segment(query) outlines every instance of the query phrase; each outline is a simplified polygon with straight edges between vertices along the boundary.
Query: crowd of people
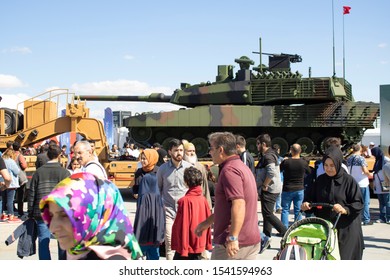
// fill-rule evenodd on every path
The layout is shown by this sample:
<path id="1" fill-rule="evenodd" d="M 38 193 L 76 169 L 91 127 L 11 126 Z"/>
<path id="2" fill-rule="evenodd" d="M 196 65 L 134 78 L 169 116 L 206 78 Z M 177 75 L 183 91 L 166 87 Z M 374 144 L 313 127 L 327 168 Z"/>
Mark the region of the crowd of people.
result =
<path id="1" fill-rule="evenodd" d="M 256 165 L 253 155 L 245 149 L 245 137 L 227 132 L 216 132 L 209 135 L 209 153 L 213 162 L 213 166 L 206 166 L 198 161 L 195 144 L 185 140 L 173 139 L 169 142 L 166 151 L 158 142 L 148 149 L 139 149 L 134 145 L 126 143 L 121 151 L 114 144 L 109 155 L 112 159 L 139 160 L 139 167 L 135 173 L 133 193 L 137 201 L 134 223 L 131 222 L 118 188 L 110 181 L 94 150 L 94 142 L 84 139 L 73 144 L 70 155 L 54 141 L 46 143 L 37 156 L 36 171 L 31 180 L 27 200 L 27 214 L 23 211 L 26 177 L 22 175 L 26 165 L 19 142 L 10 143 L 0 159 L 1 189 L 1 222 L 20 222 L 33 219 L 36 223 L 39 259 L 50 260 L 50 239 L 53 234 L 58 242 L 58 259 L 138 259 L 159 260 L 163 254 L 167 260 L 194 260 L 207 259 L 218 260 L 239 259 L 252 260 L 270 246 L 273 234 L 284 237 L 291 223 L 302 218 L 301 211 L 336 223 L 341 260 L 362 259 L 364 248 L 362 226 L 373 224 L 370 214 L 370 178 L 373 178 L 374 191 L 378 196 L 380 215 L 379 223 L 390 223 L 390 161 L 379 147 L 371 147 L 369 153 L 359 144 L 354 145 L 348 157 L 343 156 L 340 138 L 328 138 L 324 146 L 324 157 L 313 166 L 301 156 L 302 147 L 294 142 L 286 155 L 280 155 L 278 147 L 273 145 L 269 134 L 261 134 L 256 139 L 258 158 Z M 319 209 L 310 207 L 314 203 L 330 203 L 331 209 Z M 374 167 L 370 172 L 366 160 L 370 156 L 376 157 Z M 263 225 L 258 220 L 258 203 L 260 203 Z M 62 166 L 60 158 L 67 158 L 68 166 Z M 14 203 L 15 196 L 18 206 L 15 214 Z M 293 205 L 293 217 L 289 216 Z"/>

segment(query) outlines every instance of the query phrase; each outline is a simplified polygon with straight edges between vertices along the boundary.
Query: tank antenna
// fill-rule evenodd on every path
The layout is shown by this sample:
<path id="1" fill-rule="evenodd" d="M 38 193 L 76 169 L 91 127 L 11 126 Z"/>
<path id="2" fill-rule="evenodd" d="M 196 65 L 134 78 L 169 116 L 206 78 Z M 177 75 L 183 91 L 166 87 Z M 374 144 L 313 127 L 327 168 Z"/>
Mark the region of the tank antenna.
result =
<path id="1" fill-rule="evenodd" d="M 260 36 L 259 38 L 259 50 L 260 62 L 259 66 L 260 64 L 261 73 L 263 72 L 262 69 L 262 40 Z"/>
<path id="2" fill-rule="evenodd" d="M 262 41 L 261 37 L 259 37 L 259 52 L 254 52 L 254 51 L 251 53 L 258 54 L 259 54 L 260 58 L 260 60 L 259 58 L 260 62 L 259 67 L 257 67 L 256 71 L 261 72 L 259 73 L 263 73 L 262 60 L 262 45 L 261 41 Z"/>
<path id="3" fill-rule="evenodd" d="M 334 33 L 335 35 L 334 26 L 334 1 L 332 0 L 332 28 L 333 44 L 333 77 L 336 77 L 335 62 L 335 37 Z"/>

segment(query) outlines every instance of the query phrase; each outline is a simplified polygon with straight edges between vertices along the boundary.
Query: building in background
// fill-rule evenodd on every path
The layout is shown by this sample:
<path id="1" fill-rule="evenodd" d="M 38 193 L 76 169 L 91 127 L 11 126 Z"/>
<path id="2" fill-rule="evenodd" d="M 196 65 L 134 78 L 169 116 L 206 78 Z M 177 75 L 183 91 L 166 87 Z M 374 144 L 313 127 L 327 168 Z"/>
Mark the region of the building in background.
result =
<path id="1" fill-rule="evenodd" d="M 124 121 L 124 119 L 132 116 L 132 115 L 131 111 L 113 111 L 113 119 L 114 127 L 123 127 Z"/>

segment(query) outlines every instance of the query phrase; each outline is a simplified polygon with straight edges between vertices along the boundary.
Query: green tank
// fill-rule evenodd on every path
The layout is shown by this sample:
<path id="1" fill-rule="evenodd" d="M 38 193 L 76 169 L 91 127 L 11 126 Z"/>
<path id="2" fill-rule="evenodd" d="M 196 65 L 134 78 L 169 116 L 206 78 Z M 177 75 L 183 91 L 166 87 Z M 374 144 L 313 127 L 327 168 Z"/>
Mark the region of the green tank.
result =
<path id="1" fill-rule="evenodd" d="M 129 128 L 129 136 L 136 142 L 148 145 L 158 142 L 166 146 L 171 138 L 186 139 L 194 143 L 198 157 L 203 158 L 208 156 L 208 146 L 207 135 L 212 132 L 225 131 L 243 135 L 246 139 L 248 151 L 257 154 L 256 137 L 264 132 L 271 135 L 273 144 L 277 143 L 281 148 L 281 154 L 287 153 L 291 144 L 298 143 L 302 146 L 304 156 L 317 155 L 322 152 L 324 140 L 328 137 L 340 137 L 345 150 L 355 143 L 360 141 L 366 129 L 372 128 L 379 114 L 379 103 L 353 101 L 351 84 L 344 79 L 336 77 L 311 77 L 310 72 L 307 78 L 300 73 L 291 71 L 290 64 L 303 61 L 300 55 L 283 54 L 266 54 L 269 58 L 268 67 L 261 63 L 257 67 L 253 67 L 254 61 L 244 56 L 234 60 L 240 67 L 234 74 L 234 65 L 219 65 L 215 81 L 191 85 L 184 83 L 169 96 L 159 93 L 153 93 L 148 96 L 79 96 L 83 100 L 164 102 L 180 105 L 187 108 L 166 112 L 140 114 L 124 119 L 125 126 Z"/>

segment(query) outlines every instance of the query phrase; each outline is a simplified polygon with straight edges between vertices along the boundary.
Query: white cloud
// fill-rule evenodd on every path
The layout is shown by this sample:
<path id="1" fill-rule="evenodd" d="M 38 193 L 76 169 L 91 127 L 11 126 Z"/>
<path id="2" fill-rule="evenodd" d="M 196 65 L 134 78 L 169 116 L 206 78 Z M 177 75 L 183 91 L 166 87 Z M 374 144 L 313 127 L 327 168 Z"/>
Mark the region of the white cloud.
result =
<path id="1" fill-rule="evenodd" d="M 13 47 L 9 49 L 3 49 L 2 48 L 1 53 L 18 53 L 24 55 L 32 53 L 31 49 L 27 47 Z"/>
<path id="2" fill-rule="evenodd" d="M 388 61 L 380 61 L 380 64 L 384 65 L 388 64 Z"/>
<path id="3" fill-rule="evenodd" d="M 12 88 L 23 87 L 23 83 L 16 77 L 11 75 L 8 75 L 0 74 L 0 88 Z"/>
<path id="4" fill-rule="evenodd" d="M 24 108 L 23 104 L 22 102 L 31 97 L 26 94 L 22 93 L 19 93 L 15 94 L 1 94 L 2 99 L 0 103 L 0 107 L 4 107 L 12 109 L 16 109 L 21 112 L 23 112 Z"/>
<path id="5" fill-rule="evenodd" d="M 381 43 L 377 46 L 380 48 L 386 48 L 387 47 L 387 43 Z"/>
<path id="6" fill-rule="evenodd" d="M 32 53 L 32 51 L 27 47 L 14 47 L 10 49 L 10 52 L 23 54 L 23 55 Z"/>
<path id="7" fill-rule="evenodd" d="M 132 60 L 136 58 L 134 56 L 130 55 L 127 54 L 126 56 L 125 54 L 123 58 L 126 60 Z"/>

